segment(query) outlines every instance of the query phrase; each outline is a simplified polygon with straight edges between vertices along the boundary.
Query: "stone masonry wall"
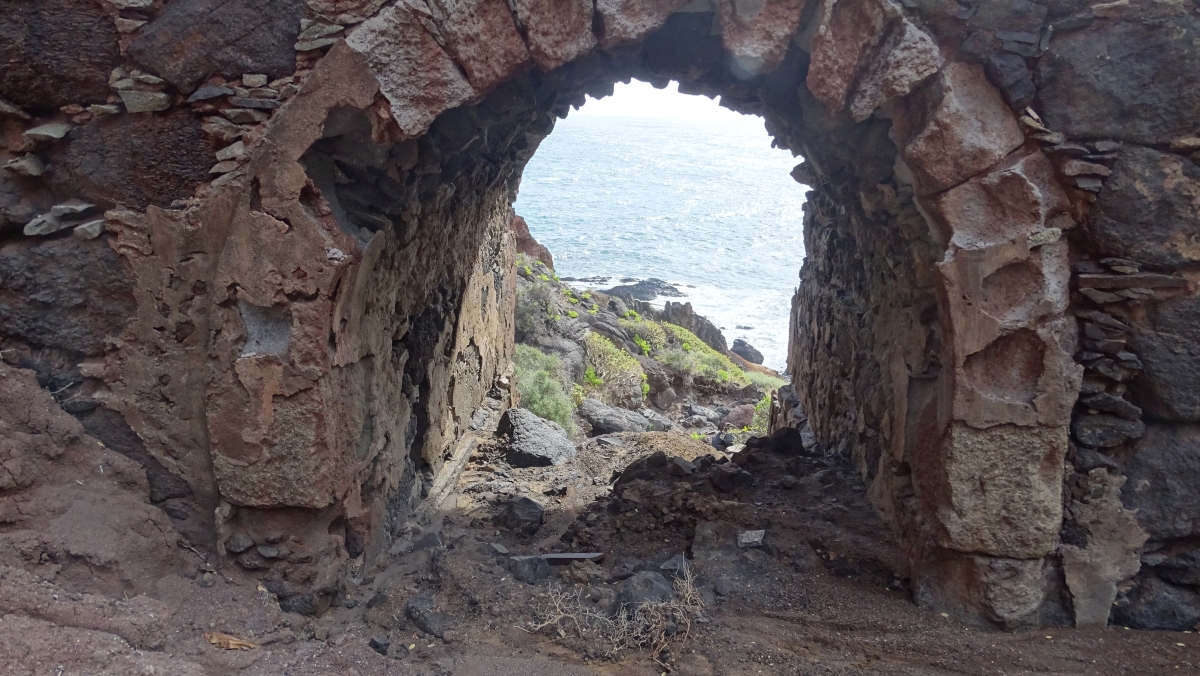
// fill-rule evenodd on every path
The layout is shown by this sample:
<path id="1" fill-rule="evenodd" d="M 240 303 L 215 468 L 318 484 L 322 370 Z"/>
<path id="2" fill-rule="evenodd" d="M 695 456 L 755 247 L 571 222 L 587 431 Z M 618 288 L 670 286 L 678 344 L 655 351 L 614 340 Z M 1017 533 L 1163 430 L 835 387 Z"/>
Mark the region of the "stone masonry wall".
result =
<path id="1" fill-rule="evenodd" d="M 790 368 L 797 393 L 822 448 L 856 463 L 907 555 L 917 601 L 972 621 L 1009 627 L 1110 621 L 1153 624 L 1167 601 L 1187 610 L 1196 604 L 1191 468 L 1197 464 L 1191 381 L 1199 355 L 1187 329 L 1196 324 L 1195 107 L 1195 59 L 1193 5 L 1167 2 L 806 0 L 547 3 L 536 1 L 174 0 L 163 3 L 0 3 L 0 50 L 11 67 L 0 78 L 0 349 L 8 362 L 30 369 L 91 434 L 142 464 L 152 498 L 186 537 L 259 574 L 289 609 L 316 614 L 337 597 L 341 579 L 365 574 L 399 538 L 432 486 L 452 474 L 474 411 L 489 396 L 503 403 L 512 336 L 511 205 L 525 164 L 558 117 L 630 76 L 720 99 L 724 106 L 763 117 L 777 144 L 805 157 L 792 176 L 811 187 L 805 218 L 807 257 L 793 308 Z"/>

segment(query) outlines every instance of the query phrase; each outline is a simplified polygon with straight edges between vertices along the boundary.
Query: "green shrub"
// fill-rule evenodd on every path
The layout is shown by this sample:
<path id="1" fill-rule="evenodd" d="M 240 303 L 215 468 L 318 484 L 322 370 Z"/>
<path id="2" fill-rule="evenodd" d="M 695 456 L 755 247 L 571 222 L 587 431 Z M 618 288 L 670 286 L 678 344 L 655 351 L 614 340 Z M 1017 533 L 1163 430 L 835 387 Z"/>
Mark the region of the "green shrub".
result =
<path id="1" fill-rule="evenodd" d="M 634 336 L 633 341 L 638 345 L 641 350 L 643 354 L 649 355 L 651 351 L 651 348 L 649 344 L 646 340 L 639 336 Z"/>
<path id="2" fill-rule="evenodd" d="M 643 371 L 641 387 L 642 395 L 643 400 L 648 396 L 650 391 L 650 387 L 648 383 L 648 377 Z"/>
<path id="3" fill-rule="evenodd" d="M 599 388 L 603 386 L 604 382 L 597 374 L 594 366 L 590 365 L 586 367 L 584 378 L 584 383 L 588 386 L 594 388 Z"/>
<path id="4" fill-rule="evenodd" d="M 750 384 L 745 373 L 726 356 L 706 344 L 690 331 L 674 324 L 664 322 L 660 324 L 668 335 L 670 344 L 679 343 L 682 352 L 696 354 L 696 373 L 699 377 L 724 384 L 743 386 Z"/>
<path id="5" fill-rule="evenodd" d="M 758 436 L 765 436 L 768 432 L 771 397 L 768 393 L 755 406 L 753 420 L 751 425 L 747 431 Z"/>
<path id="6" fill-rule="evenodd" d="M 744 372 L 749 382 L 766 390 L 775 390 L 789 382 L 785 379 L 754 371 L 748 370 Z"/>
<path id="7" fill-rule="evenodd" d="M 521 406 L 542 418 L 556 422 L 570 433 L 574 432 L 571 417 L 575 405 L 567 394 L 558 376 L 560 361 L 556 356 L 545 354 L 530 346 L 519 344 L 515 348 L 514 361 L 516 369 L 516 385 L 521 398 Z"/>
<path id="8" fill-rule="evenodd" d="M 641 347 L 644 343 L 649 348 L 643 347 L 643 352 L 648 355 L 653 351 L 661 349 L 666 346 L 667 334 L 662 325 L 652 321 L 641 319 L 636 320 L 620 319 L 619 326 L 634 337 L 634 341 Z"/>
<path id="9" fill-rule="evenodd" d="M 572 386 L 571 398 L 577 408 L 582 402 L 585 396 L 586 391 L 582 386 L 576 383 Z"/>
<path id="10" fill-rule="evenodd" d="M 630 377 L 639 377 L 642 373 L 640 365 L 634 357 L 627 352 L 615 346 L 610 340 L 595 332 L 589 332 L 584 340 L 588 362 L 595 367 L 596 373 L 605 380 L 611 380 Z"/>
<path id="11" fill-rule="evenodd" d="M 640 314 L 633 310 L 628 310 L 625 314 L 625 318 L 630 319 L 636 321 L 641 319 Z"/>
<path id="12" fill-rule="evenodd" d="M 579 315 L 577 311 L 573 310 L 569 310 L 567 314 L 569 315 L 567 316 L 573 319 L 578 318 Z"/>
<path id="13" fill-rule="evenodd" d="M 694 376 L 698 371 L 695 355 L 674 347 L 668 347 L 656 353 L 655 359 L 679 373 L 689 376 Z"/>
<path id="14" fill-rule="evenodd" d="M 522 285 L 518 288 L 514 319 L 517 329 L 525 333 L 538 333 L 545 324 L 547 319 L 554 318 L 549 309 L 553 300 L 554 292 L 552 288 L 544 284 L 534 282 L 527 285 Z"/>
<path id="15" fill-rule="evenodd" d="M 586 311 L 589 312 L 587 313 L 594 315 L 598 313 L 599 311 L 599 306 L 594 306 Z"/>
<path id="16" fill-rule="evenodd" d="M 550 277 L 547 275 L 543 273 L 538 276 L 538 278 L 542 281 L 549 281 Z"/>

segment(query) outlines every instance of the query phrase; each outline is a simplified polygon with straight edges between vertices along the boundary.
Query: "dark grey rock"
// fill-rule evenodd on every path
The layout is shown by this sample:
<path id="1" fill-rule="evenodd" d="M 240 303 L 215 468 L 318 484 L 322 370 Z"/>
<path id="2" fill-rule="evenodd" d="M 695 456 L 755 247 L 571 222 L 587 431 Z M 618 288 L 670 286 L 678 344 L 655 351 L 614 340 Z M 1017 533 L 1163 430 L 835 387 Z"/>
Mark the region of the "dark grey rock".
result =
<path id="1" fill-rule="evenodd" d="M 445 632 L 453 628 L 455 622 L 451 614 L 434 610 L 433 600 L 427 597 L 418 597 L 409 600 L 405 607 L 405 615 L 417 628 L 426 633 L 442 639 Z"/>
<path id="2" fill-rule="evenodd" d="M 1149 145 L 1166 144 L 1179 137 L 1195 135 L 1194 121 L 1200 114 L 1200 69 L 1178 67 L 1200 60 L 1200 19 L 1185 15 L 1163 20 L 1100 22 L 1086 28 L 1055 36 L 1046 54 L 1039 59 L 1037 76 L 1042 113 L 1048 127 L 1072 138 L 1107 138 Z M 1003 5 L 1008 3 L 996 2 L 983 5 Z M 1140 236 L 1150 234 L 1133 230 Z"/>
<path id="3" fill-rule="evenodd" d="M 550 570 L 549 563 L 542 556 L 519 556 L 509 558 L 509 569 L 515 579 L 530 584 L 536 584 L 544 580 L 549 576 Z"/>
<path id="4" fill-rule="evenodd" d="M 385 634 L 373 637 L 369 642 L 369 647 L 378 653 L 386 656 L 391 644 L 391 638 Z"/>
<path id="5" fill-rule="evenodd" d="M 650 428 L 650 423 L 646 418 L 636 412 L 610 407 L 594 399 L 583 399 L 578 409 L 579 415 L 592 426 L 592 436 L 620 432 L 644 432 Z"/>
<path id="6" fill-rule="evenodd" d="M 1153 331 L 1139 326 L 1131 336 L 1131 348 L 1140 355 L 1144 370 L 1140 376 L 1129 383 L 1134 401 L 1155 418 L 1174 421 L 1200 421 L 1200 364 L 1200 295 L 1156 303 L 1148 312 Z"/>
<path id="7" fill-rule="evenodd" d="M 1093 469 L 1100 468 L 1119 470 L 1120 468 L 1117 462 L 1111 458 L 1090 448 L 1080 447 L 1076 449 L 1073 463 L 1076 470 L 1081 473 L 1087 473 Z"/>
<path id="8" fill-rule="evenodd" d="M 232 88 L 223 86 L 213 86 L 203 86 L 197 89 L 187 100 L 190 103 L 226 96 L 232 96 L 235 92 Z"/>
<path id="9" fill-rule="evenodd" d="M 1009 32 L 1038 33 L 1047 16 L 1049 10 L 1045 5 L 1034 3 L 1027 0 L 1003 0 L 994 2 L 979 2 L 976 10 L 970 17 L 967 24 L 970 29 Z"/>
<path id="10" fill-rule="evenodd" d="M 785 489 L 789 490 L 795 487 L 798 483 L 798 479 L 794 476 L 785 474 L 781 477 L 779 482 L 781 487 Z"/>
<path id="11" fill-rule="evenodd" d="M 55 182 L 69 189 L 71 193 L 101 204 L 119 203 L 142 210 L 150 204 L 167 207 L 174 201 L 192 197 L 198 184 L 210 180 L 209 170 L 214 164 L 212 144 L 201 131 L 202 120 L 184 108 L 161 114 L 105 116 L 71 132 L 72 140 L 55 164 Z"/>
<path id="12" fill-rule="evenodd" d="M 228 78 L 240 77 L 244 73 L 266 74 L 273 79 L 290 74 L 295 69 L 295 52 L 293 45 L 300 30 L 300 21 L 305 9 L 304 0 L 172 0 L 156 19 L 141 29 L 127 50 L 130 56 L 183 91 L 189 92 L 212 75 L 220 74 Z"/>
<path id="13" fill-rule="evenodd" d="M 1122 489 L 1122 501 L 1128 509 L 1136 511 L 1138 521 L 1153 540 L 1163 540 L 1200 534 L 1200 452 L 1200 425 L 1152 424 L 1136 444 L 1132 455 L 1124 464 L 1127 481 Z"/>
<path id="14" fill-rule="evenodd" d="M 679 553 L 658 566 L 658 570 L 662 572 L 662 574 L 671 578 L 679 578 L 684 577 L 689 565 L 685 554 Z"/>
<path id="15" fill-rule="evenodd" d="M 660 296 L 679 297 L 684 295 L 676 286 L 658 278 L 652 278 L 645 280 L 641 280 L 629 285 L 621 285 L 602 291 L 605 295 L 634 299 L 644 301 L 651 301 Z"/>
<path id="16" fill-rule="evenodd" d="M 674 595 L 674 590 L 670 581 L 660 573 L 651 571 L 641 571 L 622 581 L 616 587 L 616 597 L 615 608 L 619 609 L 624 612 L 631 612 L 641 605 L 648 602 L 660 602 L 670 600 Z"/>
<path id="17" fill-rule="evenodd" d="M 510 437 L 510 442 L 507 456 L 510 463 L 516 467 L 534 467 L 562 465 L 574 458 L 576 454 L 576 447 L 560 429 L 525 409 L 509 409 L 503 414 L 499 430 Z"/>
<path id="18" fill-rule="evenodd" d="M 239 531 L 232 534 L 226 542 L 226 550 L 234 554 L 240 554 L 255 546 L 254 541 L 247 535 L 243 532 Z"/>
<path id="19" fill-rule="evenodd" d="M 278 545 L 259 545 L 256 549 L 259 555 L 266 559 L 285 559 L 292 553 L 286 547 Z"/>
<path id="20" fill-rule="evenodd" d="M 695 313 L 690 303 L 679 303 L 667 301 L 661 314 L 662 321 L 678 325 L 690 331 L 716 351 L 723 354 L 728 351 L 727 343 L 721 331 L 706 318 Z"/>
<path id="21" fill-rule="evenodd" d="M 690 416 L 701 416 L 705 421 L 714 425 L 719 425 L 724 416 L 721 413 L 700 405 L 694 404 L 686 404 L 681 408 L 684 414 Z"/>
<path id="22" fill-rule="evenodd" d="M 1200 230 L 1200 216 L 1189 197 L 1200 190 L 1200 168 L 1181 156 L 1138 146 L 1124 146 L 1120 152 L 1098 200 L 1099 213 L 1086 227 L 1100 254 L 1133 258 L 1145 264 L 1172 266 L 1186 264 L 1190 258 L 1173 242 L 1182 241 Z"/>
<path id="23" fill-rule="evenodd" d="M 71 0 L 40 0 L 36 2 L 6 0 L 0 3 L 0 62 L 5 65 L 0 71 L 0 99 L 41 112 L 49 112 L 71 103 L 103 103 L 110 92 L 108 85 L 109 72 L 120 60 L 119 36 L 107 7 L 94 3 Z"/>
<path id="24" fill-rule="evenodd" d="M 752 363 L 762 365 L 764 358 L 761 352 L 760 352 L 743 339 L 738 338 L 734 340 L 730 351 Z"/>
<path id="25" fill-rule="evenodd" d="M 716 488 L 724 492 L 731 493 L 739 489 L 746 488 L 753 484 L 753 477 L 750 473 L 731 463 L 724 463 L 713 467 L 710 473 L 710 480 Z"/>
<path id="26" fill-rule="evenodd" d="M 721 596 L 730 596 L 737 591 L 739 585 L 727 576 L 723 575 L 717 578 L 714 584 L 714 591 Z"/>
<path id="27" fill-rule="evenodd" d="M 716 434 L 712 437 L 710 444 L 716 449 L 720 451 L 724 451 L 736 443 L 736 439 L 732 433 L 725 432 Z"/>
<path id="28" fill-rule="evenodd" d="M 136 313 L 131 279 L 117 254 L 104 239 L 84 241 L 73 238 L 60 239 L 28 239 L 6 242 L 0 252 L 0 334 L 41 346 L 62 348 L 91 355 L 103 354 L 106 337 L 115 336 Z"/>
<path id="29" fill-rule="evenodd" d="M 1193 629 L 1200 620 L 1200 594 L 1191 589 L 1170 584 L 1153 576 L 1147 576 L 1139 579 L 1139 584 L 1113 607 L 1113 623 L 1139 630 L 1163 630 L 1180 631 Z"/>
<path id="30" fill-rule="evenodd" d="M 650 431 L 668 431 L 674 428 L 674 423 L 667 417 L 648 408 L 643 408 L 639 412 L 648 422 Z"/>
<path id="31" fill-rule="evenodd" d="M 516 497 L 506 504 L 504 508 L 496 518 L 496 522 L 512 531 L 527 535 L 533 535 L 539 528 L 544 517 L 544 510 L 541 505 L 527 497 Z"/>
<path id="32" fill-rule="evenodd" d="M 690 476 L 695 473 L 696 467 L 692 462 L 680 457 L 673 458 L 668 466 L 670 474 L 674 476 Z"/>
<path id="33" fill-rule="evenodd" d="M 1155 572 L 1164 579 L 1174 584 L 1196 586 L 1200 586 L 1200 547 L 1193 546 L 1179 551 L 1173 551 L 1164 556 L 1161 562 L 1154 566 Z M 1145 556 L 1142 563 L 1145 563 Z"/>
<path id="34" fill-rule="evenodd" d="M 369 599 L 366 604 L 366 609 L 372 609 L 380 606 L 388 602 L 389 597 L 386 593 L 378 592 Z"/>
<path id="35" fill-rule="evenodd" d="M 429 549 L 444 549 L 445 545 L 440 534 L 436 531 L 423 534 L 413 542 L 413 546 L 412 551 L 419 551 Z"/>
<path id="36" fill-rule="evenodd" d="M 1120 396 L 1105 392 L 1081 398 L 1080 403 L 1089 408 L 1115 414 L 1127 420 L 1141 420 L 1142 409 Z"/>
<path id="37" fill-rule="evenodd" d="M 1145 424 L 1138 420 L 1128 420 L 1116 416 L 1103 414 L 1096 415 L 1086 414 L 1075 416 L 1072 422 L 1072 431 L 1078 441 L 1085 445 L 1096 448 L 1110 448 L 1141 437 L 1145 431 Z"/>

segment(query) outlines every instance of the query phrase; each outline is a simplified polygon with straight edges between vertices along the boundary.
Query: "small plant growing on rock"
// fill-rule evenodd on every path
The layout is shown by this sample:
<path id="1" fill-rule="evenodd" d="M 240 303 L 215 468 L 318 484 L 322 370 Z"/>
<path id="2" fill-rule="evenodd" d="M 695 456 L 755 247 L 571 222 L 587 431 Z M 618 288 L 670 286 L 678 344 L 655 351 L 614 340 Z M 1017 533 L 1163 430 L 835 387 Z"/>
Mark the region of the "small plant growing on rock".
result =
<path id="1" fill-rule="evenodd" d="M 648 383 L 648 377 L 644 372 L 642 375 L 642 385 L 641 383 L 642 398 L 644 399 L 648 396 L 650 391 L 650 387 Z"/>
<path id="2" fill-rule="evenodd" d="M 538 276 L 538 278 L 542 281 L 550 281 L 550 277 L 547 275 L 543 273 Z"/>
<path id="3" fill-rule="evenodd" d="M 596 375 L 603 380 L 607 395 L 619 404 L 622 402 L 631 404 L 641 402 L 640 389 L 641 377 L 644 373 L 640 364 L 635 357 L 628 352 L 615 346 L 610 340 L 595 332 L 590 332 L 583 338 L 587 365 L 593 367 Z"/>
<path id="4" fill-rule="evenodd" d="M 630 319 L 636 321 L 640 320 L 641 316 L 636 311 L 632 310 L 628 310 L 624 315 L 626 319 Z"/>
<path id="5" fill-rule="evenodd" d="M 639 336 L 634 336 L 633 341 L 638 345 L 641 350 L 643 354 L 649 355 L 651 352 L 651 348 L 649 343 L 643 338 Z"/>
<path id="6" fill-rule="evenodd" d="M 599 308 L 598 306 L 594 306 L 586 311 L 593 316 L 599 312 Z"/>
<path id="7" fill-rule="evenodd" d="M 568 316 L 569 317 L 573 319 L 578 318 L 579 314 L 577 311 L 573 310 L 569 310 L 567 314 Z"/>
<path id="8" fill-rule="evenodd" d="M 662 326 L 670 336 L 670 345 L 678 343 L 683 352 L 696 355 L 696 376 L 723 385 L 746 386 L 749 382 L 745 373 L 726 356 L 706 344 L 693 333 L 684 328 L 664 321 Z"/>
<path id="9" fill-rule="evenodd" d="M 584 378 L 584 382 L 587 386 L 598 389 L 603 386 L 604 382 L 597 374 L 594 366 L 588 365 L 585 371 Z"/>

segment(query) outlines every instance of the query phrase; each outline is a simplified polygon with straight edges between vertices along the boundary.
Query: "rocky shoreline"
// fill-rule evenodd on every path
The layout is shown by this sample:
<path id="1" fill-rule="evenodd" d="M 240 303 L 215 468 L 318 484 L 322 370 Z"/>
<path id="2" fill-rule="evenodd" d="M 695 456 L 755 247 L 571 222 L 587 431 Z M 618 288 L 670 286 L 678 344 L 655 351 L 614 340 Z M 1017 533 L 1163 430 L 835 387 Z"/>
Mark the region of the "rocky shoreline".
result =
<path id="1" fill-rule="evenodd" d="M 650 303 L 660 296 L 682 296 L 676 286 L 659 279 L 622 279 L 623 284 L 603 290 L 591 288 L 596 279 L 560 279 L 544 258 L 552 259 L 550 253 L 534 241 L 523 221 L 513 224 L 518 240 L 515 339 L 518 351 L 516 382 L 524 405 L 577 438 L 619 432 L 666 431 L 702 440 L 721 451 L 754 435 L 766 435 L 773 392 L 788 382 L 780 373 L 762 366 L 762 354 L 740 339 L 731 351 L 721 330 L 686 303 L 666 301 L 661 311 Z"/>

